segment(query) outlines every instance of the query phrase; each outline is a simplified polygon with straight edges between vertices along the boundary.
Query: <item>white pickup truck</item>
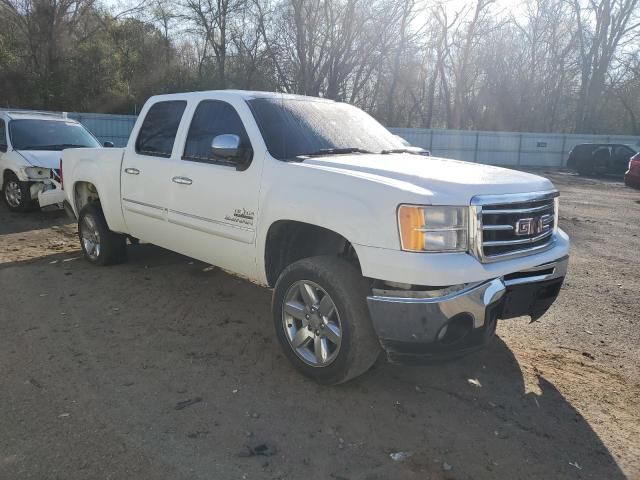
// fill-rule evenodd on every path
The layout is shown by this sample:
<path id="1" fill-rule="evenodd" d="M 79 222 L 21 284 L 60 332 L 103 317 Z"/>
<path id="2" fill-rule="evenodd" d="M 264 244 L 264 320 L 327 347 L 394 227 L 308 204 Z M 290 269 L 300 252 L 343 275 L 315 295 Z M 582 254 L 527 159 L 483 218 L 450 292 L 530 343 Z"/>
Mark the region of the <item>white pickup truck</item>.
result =
<path id="1" fill-rule="evenodd" d="M 497 320 L 527 315 L 536 320 L 556 299 L 567 270 L 569 238 L 558 226 L 558 192 L 546 178 L 511 170 L 421 155 L 415 148 L 409 148 L 372 118 L 353 106 L 316 98 L 260 92 L 214 91 L 151 97 L 143 109 L 125 149 L 67 149 L 61 155 L 67 211 L 78 220 L 82 251 L 88 261 L 102 266 L 124 260 L 127 237 L 141 239 L 231 271 L 274 289 L 272 309 L 276 333 L 288 358 L 303 373 L 324 384 L 340 383 L 367 371 L 383 349 L 391 361 L 413 361 L 461 355 L 483 345 L 494 336 Z"/>

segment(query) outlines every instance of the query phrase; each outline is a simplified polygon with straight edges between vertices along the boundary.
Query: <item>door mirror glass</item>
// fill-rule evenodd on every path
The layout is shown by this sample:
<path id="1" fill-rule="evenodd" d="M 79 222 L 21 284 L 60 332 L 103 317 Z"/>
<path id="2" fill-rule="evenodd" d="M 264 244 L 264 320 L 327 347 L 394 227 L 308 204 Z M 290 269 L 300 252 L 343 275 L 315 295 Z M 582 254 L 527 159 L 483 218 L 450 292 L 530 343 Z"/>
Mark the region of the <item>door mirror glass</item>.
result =
<path id="1" fill-rule="evenodd" d="M 5 144 L 0 144 L 0 152 L 5 153 L 7 152 L 8 148 L 9 147 Z"/>
<path id="2" fill-rule="evenodd" d="M 224 134 L 214 137 L 211 146 L 214 155 L 226 159 L 230 159 L 240 155 L 240 138 L 238 135 L 230 134 Z"/>
<path id="3" fill-rule="evenodd" d="M 114 143 L 110 141 L 105 141 L 103 144 L 104 147 L 107 148 L 112 148 L 114 147 Z"/>

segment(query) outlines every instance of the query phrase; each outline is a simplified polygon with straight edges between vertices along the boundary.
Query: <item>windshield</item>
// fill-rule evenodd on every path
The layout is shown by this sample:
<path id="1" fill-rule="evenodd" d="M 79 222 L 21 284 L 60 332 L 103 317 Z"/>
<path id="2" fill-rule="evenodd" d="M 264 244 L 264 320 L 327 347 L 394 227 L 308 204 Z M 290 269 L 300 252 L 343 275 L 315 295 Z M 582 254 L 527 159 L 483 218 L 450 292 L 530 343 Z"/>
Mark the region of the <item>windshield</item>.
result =
<path id="1" fill-rule="evenodd" d="M 93 148 L 101 146 L 98 142 L 83 126 L 78 123 L 52 120 L 45 120 L 25 119 L 23 120 L 12 120 L 9 125 L 9 131 L 12 145 L 15 150 L 62 150 L 66 148 Z"/>
<path id="2" fill-rule="evenodd" d="M 270 154 L 276 159 L 284 160 L 324 151 L 334 150 L 338 153 L 348 153 L 352 151 L 380 152 L 387 150 L 402 149 L 406 146 L 395 136 L 370 116 L 361 110 L 348 104 L 300 99 L 257 98 L 248 101 Z"/>

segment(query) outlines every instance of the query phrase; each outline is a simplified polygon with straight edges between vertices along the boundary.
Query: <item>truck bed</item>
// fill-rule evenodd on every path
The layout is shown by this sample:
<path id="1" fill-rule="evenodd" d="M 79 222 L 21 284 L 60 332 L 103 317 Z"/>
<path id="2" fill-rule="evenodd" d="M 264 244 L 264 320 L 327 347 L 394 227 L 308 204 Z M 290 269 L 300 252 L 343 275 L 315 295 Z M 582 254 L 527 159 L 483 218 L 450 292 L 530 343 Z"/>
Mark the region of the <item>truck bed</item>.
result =
<path id="1" fill-rule="evenodd" d="M 101 204 L 109 228 L 116 232 L 127 233 L 126 225 L 122 214 L 121 203 L 120 180 L 124 148 L 101 148 L 97 149 L 70 149 L 62 151 L 62 164 L 65 198 L 78 217 L 85 185 L 89 183 L 99 194 Z"/>

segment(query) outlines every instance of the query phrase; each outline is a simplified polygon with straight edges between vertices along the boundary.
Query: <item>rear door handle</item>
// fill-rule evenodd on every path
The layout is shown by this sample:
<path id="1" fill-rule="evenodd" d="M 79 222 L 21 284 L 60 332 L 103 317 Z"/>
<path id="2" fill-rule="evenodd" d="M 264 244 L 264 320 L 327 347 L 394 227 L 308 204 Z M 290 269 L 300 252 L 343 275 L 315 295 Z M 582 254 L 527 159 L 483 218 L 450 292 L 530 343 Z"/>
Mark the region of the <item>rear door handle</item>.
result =
<path id="1" fill-rule="evenodd" d="M 135 168 L 125 168 L 125 173 L 135 175 L 139 175 L 141 171 Z"/>
<path id="2" fill-rule="evenodd" d="M 175 183 L 185 185 L 190 185 L 193 183 L 191 179 L 186 177 L 178 176 L 174 177 L 173 176 L 172 181 Z"/>

